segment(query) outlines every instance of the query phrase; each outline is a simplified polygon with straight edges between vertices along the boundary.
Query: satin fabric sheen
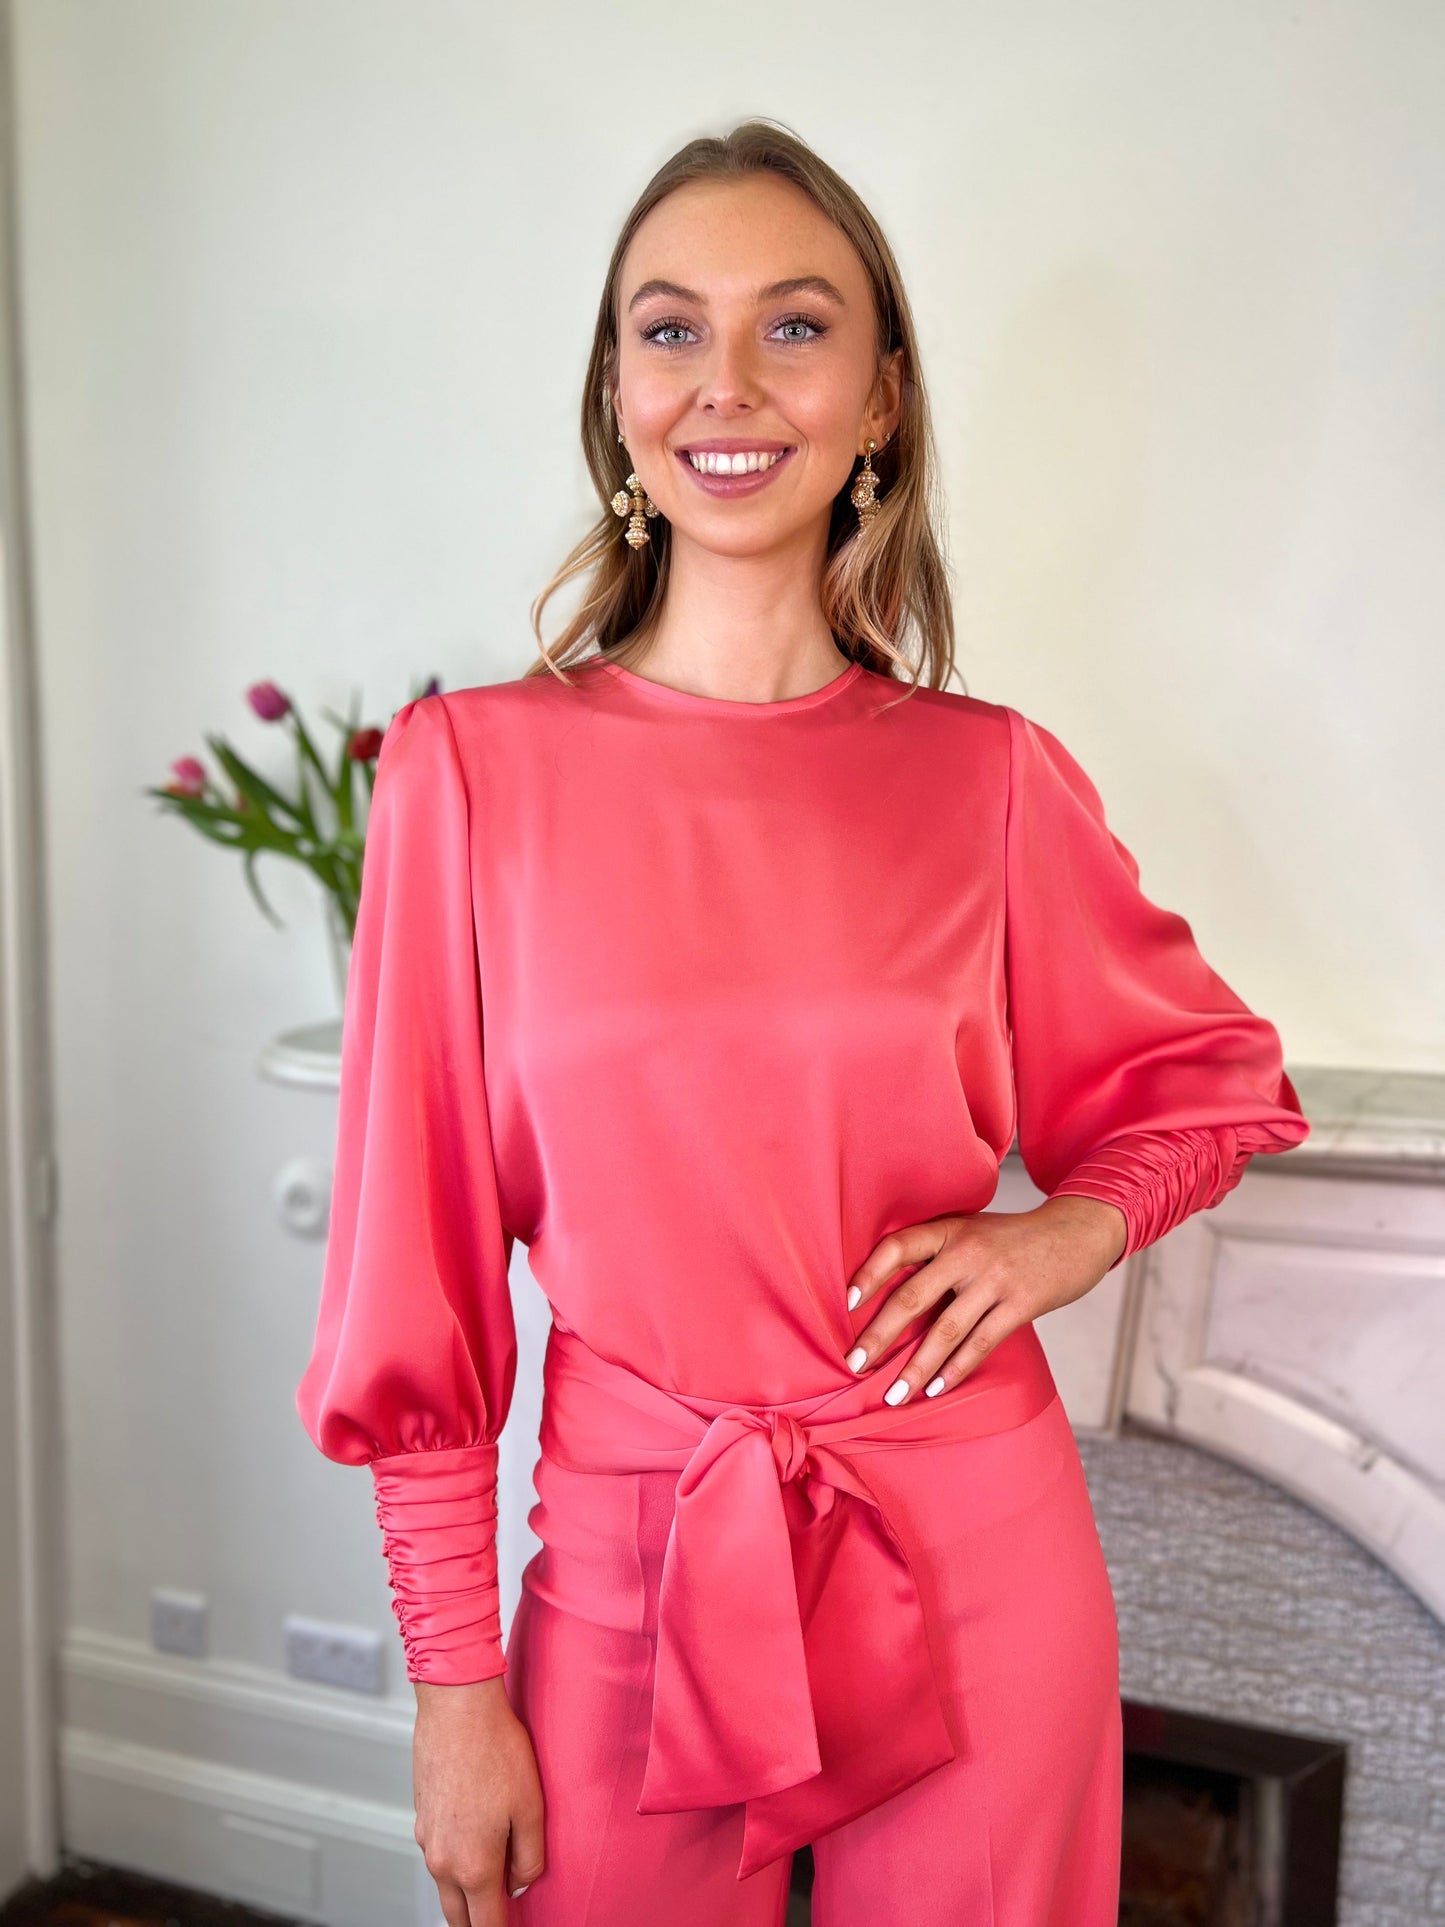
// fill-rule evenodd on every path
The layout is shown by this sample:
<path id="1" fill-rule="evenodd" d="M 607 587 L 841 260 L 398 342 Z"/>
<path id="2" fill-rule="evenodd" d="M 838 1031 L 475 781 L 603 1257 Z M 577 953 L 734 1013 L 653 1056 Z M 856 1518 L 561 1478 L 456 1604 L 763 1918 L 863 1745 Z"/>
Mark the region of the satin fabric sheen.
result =
<path id="1" fill-rule="evenodd" d="M 747 1802 L 739 1879 L 890 1797 L 954 1756 L 932 1670 L 926 1625 L 913 1568 L 866 1476 L 869 1454 L 977 1436 L 1025 1423 L 1058 1395 L 1033 1326 L 1016 1331 L 948 1398 L 887 1407 L 876 1375 L 823 1394 L 767 1408 L 675 1397 L 617 1363 L 601 1358 L 555 1319 L 545 1357 L 541 1452 L 574 1472 L 679 1472 L 662 1573 L 648 1758 L 637 1812 L 657 1813 Z"/>
<path id="2" fill-rule="evenodd" d="M 846 1309 L 848 1280 L 884 1233 L 931 1217 L 986 1208 L 1011 1141 L 1040 1191 L 1099 1197 L 1124 1213 L 1128 1255 L 1227 1194 L 1254 1153 L 1285 1150 L 1308 1133 L 1271 1024 L 1250 1011 L 1200 956 L 1187 921 L 1149 900 L 1087 774 L 1053 734 L 1005 705 L 894 682 L 856 664 L 810 695 L 762 705 L 703 698 L 597 662 L 573 671 L 414 699 L 392 718 L 379 755 L 346 1003 L 331 1223 L 312 1353 L 295 1398 L 306 1432 L 329 1459 L 371 1467 L 409 1678 L 457 1684 L 505 1672 L 495 1565 L 496 1443 L 511 1402 L 517 1358 L 507 1265 L 519 1238 L 556 1317 L 591 1350 L 674 1401 L 755 1412 L 855 1395 L 844 1358 L 878 1304 Z M 719 1708 L 715 1680 L 684 1675 L 720 1649 L 704 1586 L 677 1584 L 652 1797 L 751 1786 L 759 1817 L 811 1760 L 794 1628 L 775 1615 L 767 1677 L 794 1683 L 786 1719 L 707 1753 L 668 1707 Z M 776 1473 L 803 1445 L 794 1429 L 737 1418 L 678 1498 L 781 1564 Z M 848 1556 L 872 1565 L 895 1605 L 912 1610 L 882 1516 L 848 1480 L 859 1460 L 839 1451 L 807 1492 L 849 1519 Z M 680 1527 L 676 1574 L 717 1570 L 704 1534 Z M 598 1436 L 552 1419 L 553 1444 L 581 1451 Z M 1036 1368 L 1024 1343 L 1004 1349 L 1027 1394 Z M 804 1487 L 785 1478 L 792 1546 Z M 821 1586 L 813 1624 L 831 1624 Z"/>
<path id="3" fill-rule="evenodd" d="M 863 1463 L 868 1482 L 908 1554 L 927 1622 L 929 1654 L 954 1755 L 899 1792 L 812 1839 L 814 1927 L 1118 1927 L 1123 1783 L 1117 1628 L 1112 1592 L 1076 1441 L 1060 1398 L 1032 1418 L 1007 1429 L 871 1452 Z M 520 1927 L 619 1927 L 681 1919 L 691 1927 L 782 1927 L 792 1854 L 738 1877 L 749 1811 L 744 1803 L 648 1814 L 638 1811 L 649 1761 L 663 1570 L 676 1515 L 677 1473 L 576 1473 L 539 1454 L 533 1471 L 538 1500 L 529 1517 L 542 1544 L 527 1563 L 508 1633 L 506 1690 L 532 1741 L 546 1799 L 545 1871 L 507 1911 Z"/>

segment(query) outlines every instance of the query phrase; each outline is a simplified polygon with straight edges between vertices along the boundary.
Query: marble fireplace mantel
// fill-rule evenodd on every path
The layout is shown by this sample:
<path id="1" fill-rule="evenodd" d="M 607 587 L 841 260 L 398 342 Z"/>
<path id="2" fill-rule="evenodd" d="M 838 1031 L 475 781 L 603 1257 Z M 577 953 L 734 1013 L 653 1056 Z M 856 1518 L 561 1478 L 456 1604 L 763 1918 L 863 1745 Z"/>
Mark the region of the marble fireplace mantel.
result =
<path id="1" fill-rule="evenodd" d="M 1039 1321 L 1039 1329 L 1073 1420 L 1080 1430 L 1114 1431 L 1127 1422 L 1182 1438 L 1244 1464 L 1307 1502 L 1357 1537 L 1445 1622 L 1445 1075 L 1290 1067 L 1313 1134 L 1293 1151 L 1254 1159 L 1239 1186 L 1213 1210 L 1196 1214 L 1078 1301 Z M 1006 1170 L 999 1204 L 1023 1209 L 1032 1190 L 1021 1170 Z"/>

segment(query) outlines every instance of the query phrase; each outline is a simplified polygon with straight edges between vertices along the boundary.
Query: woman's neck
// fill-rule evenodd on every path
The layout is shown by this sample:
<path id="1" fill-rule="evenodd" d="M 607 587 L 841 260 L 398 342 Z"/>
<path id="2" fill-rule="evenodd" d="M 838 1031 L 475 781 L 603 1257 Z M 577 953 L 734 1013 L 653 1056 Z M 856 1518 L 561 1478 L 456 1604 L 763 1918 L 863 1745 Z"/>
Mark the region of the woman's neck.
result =
<path id="1" fill-rule="evenodd" d="M 820 593 L 825 534 L 823 538 L 753 556 L 730 556 L 683 541 L 673 542 L 664 605 L 634 654 L 619 658 L 658 681 L 705 695 L 748 701 L 773 701 L 807 693 L 830 681 L 847 665 L 823 615 Z"/>

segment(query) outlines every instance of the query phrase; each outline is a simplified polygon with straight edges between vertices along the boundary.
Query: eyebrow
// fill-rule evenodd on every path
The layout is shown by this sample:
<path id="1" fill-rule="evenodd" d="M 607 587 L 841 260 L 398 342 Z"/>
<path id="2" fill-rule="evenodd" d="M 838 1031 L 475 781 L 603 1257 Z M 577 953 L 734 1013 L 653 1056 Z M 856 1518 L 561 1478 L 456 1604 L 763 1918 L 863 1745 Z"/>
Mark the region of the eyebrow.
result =
<path id="1" fill-rule="evenodd" d="M 834 301 L 841 307 L 847 306 L 843 296 L 833 283 L 820 275 L 808 274 L 777 281 L 756 290 L 754 299 L 759 302 L 802 293 L 819 294 Z M 656 294 L 706 307 L 706 299 L 702 294 L 665 279 L 653 278 L 640 285 L 627 305 L 629 313 L 645 300 Z"/>

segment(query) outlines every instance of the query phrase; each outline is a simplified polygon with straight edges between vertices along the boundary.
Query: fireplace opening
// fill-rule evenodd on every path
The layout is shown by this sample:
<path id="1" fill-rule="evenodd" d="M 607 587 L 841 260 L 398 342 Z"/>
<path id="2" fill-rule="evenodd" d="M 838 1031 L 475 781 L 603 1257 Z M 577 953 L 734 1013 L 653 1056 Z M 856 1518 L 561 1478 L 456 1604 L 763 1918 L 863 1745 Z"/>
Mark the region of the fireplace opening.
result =
<path id="1" fill-rule="evenodd" d="M 1123 1706 L 1125 1755 L 1120 1927 L 1335 1927 L 1347 1748 L 1339 1741 L 1234 1722 L 1125 1699 Z"/>
<path id="2" fill-rule="evenodd" d="M 1347 1748 L 1341 1741 L 1239 1723 L 1126 1699 L 1122 1703 L 1125 1758 L 1119 1927 L 1338 1927 L 1337 1899 Z M 807 1847 L 794 1854 L 788 1927 L 807 1923 L 815 1869 Z"/>

